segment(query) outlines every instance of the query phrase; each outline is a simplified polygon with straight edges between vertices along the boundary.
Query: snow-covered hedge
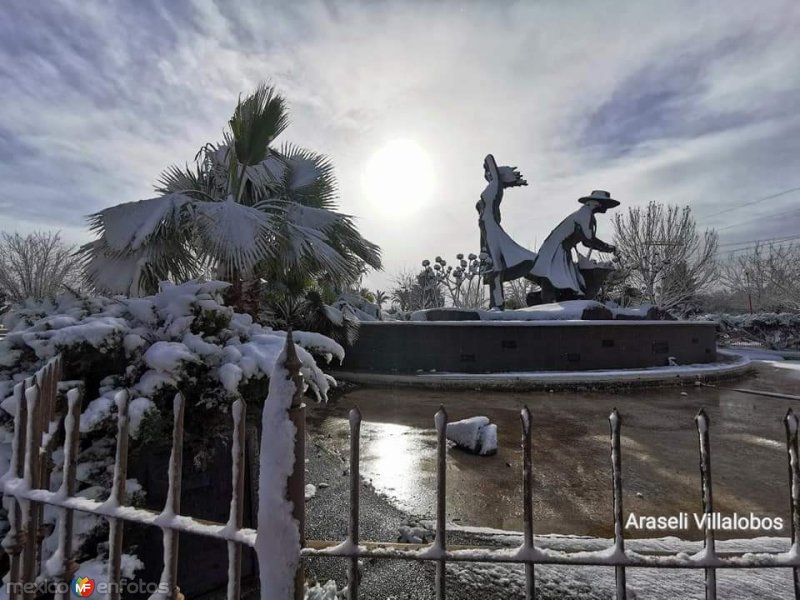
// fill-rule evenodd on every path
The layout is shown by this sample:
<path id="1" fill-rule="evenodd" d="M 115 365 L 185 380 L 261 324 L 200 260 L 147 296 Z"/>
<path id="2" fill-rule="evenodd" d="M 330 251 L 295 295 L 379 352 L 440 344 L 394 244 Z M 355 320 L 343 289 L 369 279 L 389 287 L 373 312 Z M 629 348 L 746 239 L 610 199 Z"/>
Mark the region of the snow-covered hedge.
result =
<path id="1" fill-rule="evenodd" d="M 718 323 L 719 334 L 723 342 L 755 341 L 773 349 L 800 349 L 800 313 L 756 313 L 752 314 L 731 315 L 727 314 L 708 314 L 698 317 L 699 320 L 714 321 Z"/>
<path id="2" fill-rule="evenodd" d="M 285 344 L 286 333 L 256 324 L 249 315 L 237 313 L 222 304 L 221 293 L 229 284 L 213 281 L 175 285 L 164 282 L 158 294 L 144 298 L 62 296 L 54 302 L 17 307 L 3 319 L 9 333 L 0 344 L 0 476 L 8 469 L 15 406 L 12 391 L 15 384 L 34 374 L 48 359 L 60 353 L 63 357 L 65 380 L 80 380 L 85 394 L 80 422 L 81 442 L 77 473 L 81 495 L 102 500 L 110 489 L 116 430 L 116 394 L 123 389 L 130 391 L 130 426 L 133 458 L 138 447 L 169 443 L 174 393 L 181 390 L 187 399 L 186 443 L 199 470 L 211 456 L 215 438 L 228 436 L 230 428 L 230 408 L 235 400 L 242 397 L 251 405 L 254 418 L 265 398 L 270 374 Z M 325 336 L 308 332 L 296 332 L 294 336 L 305 382 L 318 400 L 325 400 L 330 386 L 336 383 L 319 368 L 314 358 L 343 360 L 343 348 Z M 80 522 L 81 541 L 87 540 L 105 524 L 89 515 Z M 146 492 L 135 480 L 128 480 L 128 490 L 134 502 L 142 501 Z M 54 480 L 60 476 L 60 451 L 54 455 Z"/>

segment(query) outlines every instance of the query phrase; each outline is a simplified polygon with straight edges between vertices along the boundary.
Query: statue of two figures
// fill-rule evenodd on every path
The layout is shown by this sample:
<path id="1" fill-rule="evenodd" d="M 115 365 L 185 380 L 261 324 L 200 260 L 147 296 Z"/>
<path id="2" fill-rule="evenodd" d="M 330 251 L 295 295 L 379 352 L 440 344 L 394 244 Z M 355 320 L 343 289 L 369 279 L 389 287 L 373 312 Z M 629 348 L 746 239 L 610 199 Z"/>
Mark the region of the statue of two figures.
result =
<path id="1" fill-rule="evenodd" d="M 497 310 L 504 310 L 503 283 L 524 277 L 540 286 L 541 292 L 529 304 L 545 303 L 577 299 L 594 299 L 607 276 L 615 269 L 611 263 L 591 260 L 591 250 L 607 253 L 615 252 L 615 247 L 596 237 L 596 215 L 620 204 L 605 191 L 597 190 L 578 200 L 583 206 L 564 219 L 547 237 L 537 253 L 527 250 L 515 242 L 501 227 L 500 205 L 505 188 L 528 185 L 515 167 L 498 166 L 490 153 L 484 160 L 485 177 L 488 183 L 476 206 L 479 215 L 481 272 L 485 283 L 489 285 L 491 308 Z M 579 243 L 590 249 L 589 257 L 574 250 Z M 577 262 L 573 257 L 573 250 L 577 255 Z"/>

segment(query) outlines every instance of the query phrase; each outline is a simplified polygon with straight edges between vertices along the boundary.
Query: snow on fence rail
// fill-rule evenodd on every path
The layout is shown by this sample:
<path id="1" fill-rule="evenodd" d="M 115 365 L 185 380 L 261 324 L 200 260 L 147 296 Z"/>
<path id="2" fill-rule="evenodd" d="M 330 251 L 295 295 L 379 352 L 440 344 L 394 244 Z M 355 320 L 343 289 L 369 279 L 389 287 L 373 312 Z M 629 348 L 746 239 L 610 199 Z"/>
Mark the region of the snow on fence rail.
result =
<path id="1" fill-rule="evenodd" d="M 233 406 L 232 480 L 233 490 L 228 523 L 215 523 L 180 515 L 180 501 L 185 398 L 179 393 L 175 396 L 172 450 L 169 463 L 168 496 L 162 513 L 125 505 L 128 429 L 128 393 L 117 394 L 118 432 L 113 487 L 108 499 L 103 503 L 75 496 L 81 398 L 79 389 L 68 390 L 66 415 L 57 417 L 55 402 L 61 371 L 61 359 L 57 356 L 35 375 L 13 388 L 17 406 L 11 464 L 0 486 L 7 501 L 10 529 L 1 546 L 10 556 L 9 598 L 33 598 L 35 594 L 21 584 L 50 580 L 63 584 L 55 598 L 70 598 L 68 585 L 76 570 L 72 540 L 74 511 L 90 512 L 110 520 L 108 572 L 110 598 L 119 598 L 124 522 L 158 526 L 163 531 L 164 559 L 159 597 L 181 598 L 177 576 L 178 538 L 181 531 L 227 541 L 229 552 L 227 599 L 240 598 L 242 546 L 256 547 L 256 530 L 242 528 L 244 478 L 245 404 L 239 399 Z M 447 562 L 515 563 L 524 565 L 526 598 L 534 599 L 537 564 L 614 567 L 617 599 L 627 598 L 626 569 L 639 567 L 705 569 L 705 598 L 716 599 L 716 569 L 792 568 L 795 600 L 800 600 L 800 454 L 798 450 L 798 417 L 789 409 L 785 418 L 791 501 L 791 548 L 785 552 L 717 552 L 710 518 L 705 520 L 704 549 L 696 554 L 626 551 L 623 531 L 621 417 L 615 408 L 609 417 L 613 500 L 614 544 L 605 550 L 563 552 L 534 545 L 533 511 L 532 414 L 526 406 L 521 412 L 521 444 L 523 455 L 523 544 L 518 548 L 449 546 L 447 542 L 446 504 L 447 414 L 443 407 L 436 413 L 437 453 L 436 537 L 431 545 L 361 541 L 359 531 L 360 493 L 360 433 L 362 418 L 358 407 L 350 410 L 350 509 L 348 535 L 344 541 L 305 540 L 305 464 L 304 457 L 305 407 L 302 401 L 302 381 L 291 332 L 287 335 L 282 374 L 295 385 L 277 386 L 287 398 L 268 398 L 288 407 L 288 417 L 296 429 L 293 472 L 285 488 L 299 532 L 300 547 L 298 559 L 322 556 L 348 560 L 348 598 L 358 600 L 360 583 L 359 562 L 361 558 L 425 561 L 436 562 L 435 588 L 437 600 L 447 598 Z M 695 419 L 699 442 L 703 513 L 713 513 L 709 418 L 702 409 Z M 43 564 L 42 541 L 45 533 L 42 522 L 44 504 L 59 508 L 57 551 Z M 63 478 L 58 491 L 50 491 L 50 468 L 55 439 L 63 437 Z M 304 577 L 301 559 L 293 581 L 284 582 L 296 599 L 303 599 Z M 279 597 L 274 590 L 262 590 L 262 597 Z"/>

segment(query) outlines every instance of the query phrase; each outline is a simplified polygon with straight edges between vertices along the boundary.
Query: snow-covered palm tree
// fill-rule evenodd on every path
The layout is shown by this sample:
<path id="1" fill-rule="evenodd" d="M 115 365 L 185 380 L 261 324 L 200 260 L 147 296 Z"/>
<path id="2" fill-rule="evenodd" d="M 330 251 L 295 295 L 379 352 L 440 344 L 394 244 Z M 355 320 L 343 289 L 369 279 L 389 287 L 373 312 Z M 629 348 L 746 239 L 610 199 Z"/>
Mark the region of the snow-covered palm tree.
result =
<path id="1" fill-rule="evenodd" d="M 365 265 L 380 269 L 380 249 L 360 235 L 351 216 L 336 212 L 336 186 L 331 163 L 326 157 L 285 143 L 277 150 L 272 144 L 289 124 L 284 100 L 271 86 L 261 85 L 248 98 L 240 99 L 221 143 L 205 145 L 195 157 L 195 166 L 170 167 L 161 175 L 156 189 L 158 197 L 111 207 L 89 216 L 89 224 L 99 238 L 82 247 L 87 279 L 102 292 L 138 295 L 154 292 L 161 280 L 188 280 L 211 268 L 218 277 L 235 283 L 265 277 L 269 281 L 300 272 L 309 277 L 322 273 L 335 281 L 349 282 L 358 277 Z"/>

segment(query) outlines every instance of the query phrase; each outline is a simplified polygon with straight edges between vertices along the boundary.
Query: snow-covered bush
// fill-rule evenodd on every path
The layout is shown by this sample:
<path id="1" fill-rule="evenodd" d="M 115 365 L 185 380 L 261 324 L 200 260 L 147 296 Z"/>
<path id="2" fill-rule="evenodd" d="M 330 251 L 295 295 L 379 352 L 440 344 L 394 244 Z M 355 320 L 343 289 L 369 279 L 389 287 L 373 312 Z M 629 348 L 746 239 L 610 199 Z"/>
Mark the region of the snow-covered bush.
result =
<path id="1" fill-rule="evenodd" d="M 756 313 L 752 314 L 732 315 L 728 314 L 708 314 L 700 316 L 697 320 L 714 321 L 718 323 L 718 332 L 722 342 L 732 343 L 739 342 L 757 342 L 771 349 L 800 349 L 800 313 Z"/>
<path id="2" fill-rule="evenodd" d="M 171 443 L 173 397 L 178 390 L 186 396 L 185 455 L 194 457 L 194 465 L 200 470 L 212 455 L 215 442 L 230 436 L 230 408 L 236 399 L 244 398 L 255 421 L 266 396 L 269 376 L 286 341 L 286 333 L 256 324 L 249 315 L 236 313 L 220 300 L 227 283 L 194 281 L 180 285 L 164 283 L 156 295 L 140 298 L 62 295 L 55 302 L 32 303 L 17 307 L 3 319 L 9 333 L 0 343 L 0 476 L 8 467 L 15 406 L 12 391 L 15 384 L 34 374 L 47 360 L 60 353 L 63 358 L 63 379 L 82 385 L 84 396 L 80 425 L 81 443 L 77 472 L 80 494 L 103 500 L 110 490 L 116 437 L 116 404 L 113 399 L 122 390 L 128 390 L 132 461 L 139 449 Z M 312 354 L 328 361 L 343 358 L 343 348 L 331 340 L 317 333 L 296 332 L 295 339 L 304 379 L 317 400 L 325 400 L 333 380 L 320 370 Z M 128 481 L 129 495 L 134 502 L 148 493 L 135 480 Z M 82 540 L 91 545 L 91 535 L 102 533 L 101 519 L 85 530 Z M 54 481 L 60 477 L 60 452 L 54 455 Z M 96 535 L 95 546 L 84 550 L 91 559 L 102 536 Z M 59 397 L 58 406 L 63 407 L 64 399 Z"/>

